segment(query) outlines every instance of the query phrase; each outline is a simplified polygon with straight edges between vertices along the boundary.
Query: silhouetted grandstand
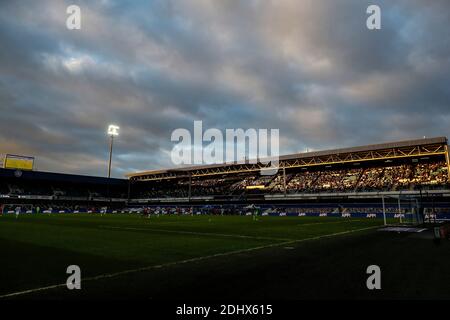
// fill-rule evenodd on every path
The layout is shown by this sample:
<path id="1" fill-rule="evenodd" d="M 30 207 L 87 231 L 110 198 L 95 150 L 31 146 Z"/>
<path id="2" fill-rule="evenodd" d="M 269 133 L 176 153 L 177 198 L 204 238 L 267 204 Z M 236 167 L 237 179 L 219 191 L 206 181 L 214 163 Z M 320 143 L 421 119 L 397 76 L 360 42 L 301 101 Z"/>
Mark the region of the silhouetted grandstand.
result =
<path id="1" fill-rule="evenodd" d="M 127 191 L 127 179 L 109 179 L 101 177 L 97 177 L 45 172 L 8 169 L 0 169 L 0 199 L 4 202 L 14 202 L 39 201 L 43 202 L 48 201 L 67 201 L 65 202 L 77 201 L 83 203 L 93 202 L 118 201 L 125 202 L 128 196 Z"/>

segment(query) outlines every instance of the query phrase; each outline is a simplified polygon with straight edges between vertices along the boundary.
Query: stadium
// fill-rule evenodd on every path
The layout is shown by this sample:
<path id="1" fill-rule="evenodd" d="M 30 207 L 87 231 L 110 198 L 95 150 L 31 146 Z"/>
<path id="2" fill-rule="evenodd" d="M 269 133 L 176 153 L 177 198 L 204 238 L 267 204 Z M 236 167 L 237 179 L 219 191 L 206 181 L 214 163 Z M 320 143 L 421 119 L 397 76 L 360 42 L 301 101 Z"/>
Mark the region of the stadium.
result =
<path id="1" fill-rule="evenodd" d="M 312 298 L 416 298 L 447 297 L 448 292 L 442 278 L 436 279 L 433 270 L 450 262 L 443 252 L 448 244 L 441 245 L 449 235 L 450 228 L 446 221 L 450 220 L 449 158 L 447 138 L 438 137 L 281 156 L 278 171 L 272 175 L 260 175 L 268 164 L 254 163 L 224 164 L 131 173 L 124 179 L 73 175 L 8 168 L 1 169 L 2 250 L 8 264 L 2 274 L 2 298 L 125 298 L 214 297 L 234 298 L 237 289 L 241 298 L 307 299 Z M 377 261 L 387 274 L 382 296 L 366 289 L 364 264 L 371 265 L 370 261 Z M 83 289 L 80 294 L 66 290 L 61 272 L 75 257 L 83 271 Z M 417 272 L 421 273 L 423 291 L 412 289 L 399 290 L 405 283 L 412 280 Z M 256 286 L 254 276 L 265 277 L 272 269 L 281 274 L 296 274 L 292 277 L 275 276 Z M 33 261 L 34 271 L 32 276 L 28 276 L 23 259 Z M 428 263 L 411 264 L 411 259 L 420 259 Z M 17 282 L 11 275 L 21 273 L 21 282 Z M 220 284 L 220 289 L 208 286 L 210 281 Z M 346 277 L 332 276 L 345 270 Z M 328 291 L 316 291 L 325 284 Z M 199 289 L 192 290 L 194 280 Z M 132 291 L 125 284 L 131 281 Z"/>
<path id="2" fill-rule="evenodd" d="M 23 307 L 27 303 L 50 308 L 44 312 L 62 316 L 78 310 L 82 301 L 92 302 L 102 311 L 115 313 L 120 301 L 135 303 L 135 307 L 125 307 L 124 319 L 142 306 L 142 315 L 155 316 L 157 308 L 164 316 L 211 318 L 219 317 L 290 318 L 306 315 L 305 306 L 311 306 L 315 315 L 328 310 L 336 318 L 334 304 L 345 307 L 345 316 L 362 314 L 352 308 L 369 299 L 371 313 L 386 300 L 450 300 L 450 85 L 450 34 L 447 27 L 450 16 L 450 1 L 370 0 L 164 0 L 142 1 L 100 0 L 42 0 L 38 1 L 0 1 L 0 308 L 9 305 L 16 311 L 37 309 Z M 54 312 L 54 300 L 69 303 L 63 312 Z M 418 306 L 407 307 L 394 303 L 398 312 L 417 311 Z M 434 316 L 438 307 L 422 309 Z M 79 316 L 94 315 L 89 311 Z"/>

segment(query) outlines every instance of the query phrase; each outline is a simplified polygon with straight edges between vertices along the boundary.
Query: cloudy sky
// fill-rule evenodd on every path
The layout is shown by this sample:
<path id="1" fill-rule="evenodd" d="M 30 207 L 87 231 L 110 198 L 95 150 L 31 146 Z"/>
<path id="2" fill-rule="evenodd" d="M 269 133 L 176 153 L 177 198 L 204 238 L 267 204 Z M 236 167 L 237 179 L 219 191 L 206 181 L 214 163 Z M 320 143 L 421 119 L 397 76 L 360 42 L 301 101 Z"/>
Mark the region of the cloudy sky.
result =
<path id="1" fill-rule="evenodd" d="M 1 0 L 0 5 L 0 154 L 11 153 L 35 156 L 37 170 L 105 175 L 108 156 L 108 138 L 105 133 L 108 123 L 117 123 L 122 129 L 115 145 L 113 176 L 120 177 L 131 171 L 170 167 L 171 133 L 176 128 L 192 129 L 194 120 L 202 120 L 205 128 L 280 128 L 280 153 L 351 146 L 414 138 L 450 135 L 450 1 L 446 0 L 273 0 L 221 0 L 91 1 Z M 382 12 L 382 30 L 372 32 L 366 28 L 366 8 L 371 4 L 380 5 Z M 67 30 L 66 25 L 66 9 L 71 3 L 81 7 L 81 30 Z"/>

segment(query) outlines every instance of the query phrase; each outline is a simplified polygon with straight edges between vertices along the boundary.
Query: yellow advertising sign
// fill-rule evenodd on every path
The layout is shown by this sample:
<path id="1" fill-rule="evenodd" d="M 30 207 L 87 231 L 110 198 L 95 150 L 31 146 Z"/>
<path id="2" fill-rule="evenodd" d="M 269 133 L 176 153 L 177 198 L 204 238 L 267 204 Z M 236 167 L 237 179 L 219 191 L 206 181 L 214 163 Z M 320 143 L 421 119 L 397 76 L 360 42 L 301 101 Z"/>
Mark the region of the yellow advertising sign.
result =
<path id="1" fill-rule="evenodd" d="M 34 158 L 32 157 L 21 156 L 13 155 L 6 155 L 4 162 L 4 168 L 11 169 L 29 170 L 33 170 Z"/>

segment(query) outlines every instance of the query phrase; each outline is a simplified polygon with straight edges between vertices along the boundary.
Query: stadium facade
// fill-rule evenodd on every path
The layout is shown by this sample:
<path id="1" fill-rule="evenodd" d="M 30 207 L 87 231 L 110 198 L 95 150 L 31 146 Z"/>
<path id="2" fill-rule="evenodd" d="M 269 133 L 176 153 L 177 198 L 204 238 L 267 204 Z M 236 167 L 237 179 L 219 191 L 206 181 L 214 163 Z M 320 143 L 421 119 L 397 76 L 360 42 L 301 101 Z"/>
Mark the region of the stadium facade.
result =
<path id="1" fill-rule="evenodd" d="M 60 208 L 68 207 L 73 208 L 107 207 L 111 210 L 128 207 L 161 206 L 247 205 L 254 204 L 270 208 L 274 206 L 280 207 L 316 205 L 335 208 L 341 206 L 351 207 L 355 203 L 381 205 L 381 200 L 391 206 L 415 202 L 428 203 L 428 206 L 449 207 L 450 191 L 449 184 L 450 167 L 448 141 L 446 137 L 436 137 L 323 151 L 293 154 L 279 157 L 279 171 L 273 175 L 261 175 L 262 171 L 271 167 L 271 163 L 231 163 L 148 171 L 128 174 L 127 179 L 113 179 L 9 169 L 0 169 L 0 200 L 2 205 L 11 207 L 18 204 Z"/>

